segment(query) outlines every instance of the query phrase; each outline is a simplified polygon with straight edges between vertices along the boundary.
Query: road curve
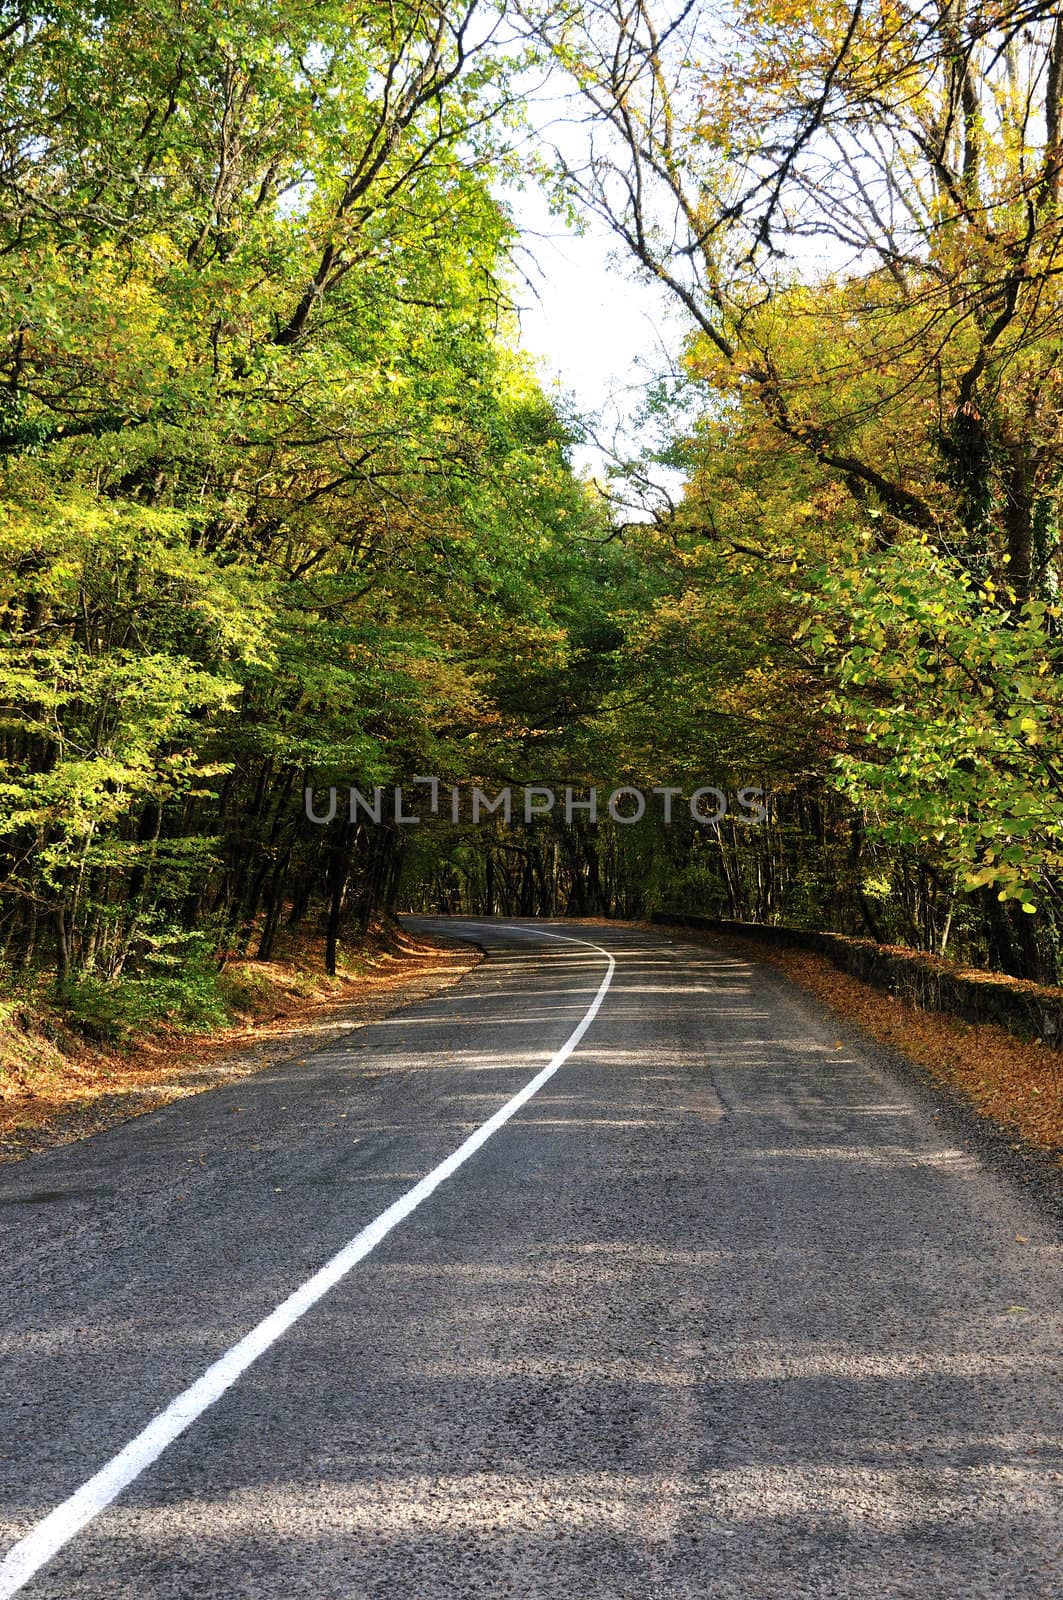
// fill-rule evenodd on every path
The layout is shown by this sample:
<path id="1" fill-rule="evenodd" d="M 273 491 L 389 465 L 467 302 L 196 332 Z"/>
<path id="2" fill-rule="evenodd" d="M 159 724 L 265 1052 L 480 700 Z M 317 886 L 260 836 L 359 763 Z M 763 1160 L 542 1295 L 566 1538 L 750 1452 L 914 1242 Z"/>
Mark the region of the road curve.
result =
<path id="1" fill-rule="evenodd" d="M 598 925 L 419 922 L 481 941 L 490 957 L 457 987 L 354 1033 L 319 1053 L 0 1171 L 0 1551 L 29 1547 L 36 1529 L 332 1260 L 344 1269 L 33 1575 L 0 1591 L 40 1600 L 407 1600 L 786 1600 L 802 1596 L 1015 1600 L 1063 1598 L 1059 1235 L 1016 1191 L 941 1131 L 918 1095 L 861 1050 L 838 1046 L 832 1024 L 769 969 L 682 939 Z M 494 1117 L 488 1136 L 347 1267 L 341 1255 Z M 498 1115 L 537 1077 L 533 1095 Z"/>

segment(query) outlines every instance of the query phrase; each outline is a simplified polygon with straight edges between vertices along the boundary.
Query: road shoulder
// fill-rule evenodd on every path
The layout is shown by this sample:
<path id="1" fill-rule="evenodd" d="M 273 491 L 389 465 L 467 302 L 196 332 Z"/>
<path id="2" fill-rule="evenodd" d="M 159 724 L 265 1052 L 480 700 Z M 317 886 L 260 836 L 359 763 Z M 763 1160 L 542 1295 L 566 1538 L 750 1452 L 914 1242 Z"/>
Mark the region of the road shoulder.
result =
<path id="1" fill-rule="evenodd" d="M 933 1122 L 1030 1200 L 1055 1223 L 1063 1228 L 1063 1147 L 1053 1141 L 1035 1142 L 1017 1121 L 1005 1120 L 1008 1102 L 999 1089 L 993 1100 L 994 1116 L 966 1088 L 982 1080 L 990 1084 L 991 1061 L 1016 1052 L 1025 1066 L 1031 1055 L 1043 1071 L 1045 1084 L 1057 1093 L 1063 1069 L 1055 1051 L 1021 1042 L 998 1027 L 972 1025 L 893 1000 L 851 976 L 837 972 L 824 958 L 805 952 L 773 951 L 751 941 L 694 930 L 674 929 L 677 942 L 713 947 L 755 963 L 764 980 L 817 1023 L 833 1030 L 841 1047 L 858 1051 L 869 1063 L 901 1082 L 923 1106 Z M 1009 1083 L 1012 1105 L 1029 1078 L 1016 1075 Z"/>
<path id="2" fill-rule="evenodd" d="M 131 1051 L 109 1053 L 89 1050 L 72 1062 L 68 1080 L 0 1098 L 0 1164 L 87 1138 L 188 1096 L 223 1088 L 275 1065 L 308 1057 L 342 1036 L 459 983 L 484 957 L 481 949 L 467 940 L 402 933 L 389 950 L 335 987 L 306 995 L 283 995 L 269 1011 L 216 1034 L 145 1039 Z"/>

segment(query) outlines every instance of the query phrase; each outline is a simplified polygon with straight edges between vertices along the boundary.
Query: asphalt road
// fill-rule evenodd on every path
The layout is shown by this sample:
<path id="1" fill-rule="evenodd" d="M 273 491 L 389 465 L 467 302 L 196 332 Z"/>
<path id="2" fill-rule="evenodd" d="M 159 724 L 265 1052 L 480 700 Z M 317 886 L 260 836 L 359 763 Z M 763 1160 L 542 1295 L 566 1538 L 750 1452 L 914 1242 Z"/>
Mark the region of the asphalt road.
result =
<path id="1" fill-rule="evenodd" d="M 468 929 L 490 957 L 457 987 L 355 1033 L 300 1066 L 283 1066 L 0 1171 L 0 1552 L 17 1546 L 88 1481 L 280 1304 L 500 1110 L 572 1037 L 608 976 L 605 953 L 544 935 L 584 938 L 614 954 L 616 973 L 581 1041 L 548 1082 L 292 1323 L 208 1406 L 17 1590 L 9 1556 L 0 1591 L 53 1600 L 473 1600 L 494 1595 L 563 1600 L 793 1600 L 802 1596 L 1016 1600 L 1063 1596 L 1059 1236 L 1022 1194 L 941 1131 L 919 1094 L 867 1052 L 837 1045 L 835 1027 L 769 969 L 661 934 L 557 923 Z"/>

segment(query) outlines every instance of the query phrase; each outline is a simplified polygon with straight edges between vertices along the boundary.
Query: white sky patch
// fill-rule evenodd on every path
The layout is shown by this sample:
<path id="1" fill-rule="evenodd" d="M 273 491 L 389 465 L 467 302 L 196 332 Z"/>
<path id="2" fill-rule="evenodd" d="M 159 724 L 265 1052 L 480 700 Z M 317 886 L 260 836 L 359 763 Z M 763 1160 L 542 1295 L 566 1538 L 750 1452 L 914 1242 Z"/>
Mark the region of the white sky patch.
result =
<path id="1" fill-rule="evenodd" d="M 607 443 L 617 435 L 630 446 L 634 442 L 633 420 L 644 400 L 647 383 L 673 369 L 681 349 L 684 327 L 665 292 L 637 279 L 613 234 L 593 218 L 579 234 L 551 212 L 543 192 L 530 186 L 522 191 L 508 191 L 505 196 L 521 229 L 524 246 L 520 264 L 529 281 L 515 284 L 523 348 L 536 358 L 547 388 L 559 388 L 571 397 L 578 410 L 596 421 L 596 430 Z M 598 471 L 602 453 L 590 445 L 576 452 L 577 465 Z"/>
<path id="2" fill-rule="evenodd" d="M 649 441 L 639 418 L 650 385 L 676 371 L 688 325 L 687 317 L 667 290 L 649 281 L 608 226 L 594 215 L 585 215 L 578 230 L 552 211 L 544 191 L 530 179 L 523 188 L 505 187 L 499 196 L 510 208 L 523 238 L 512 289 L 519 313 L 522 348 L 535 358 L 546 392 L 562 395 L 589 424 L 596 441 L 579 446 L 572 454 L 576 471 L 602 478 L 611 455 L 632 456 Z M 586 157 L 586 134 L 579 122 L 584 113 L 577 96 L 559 93 L 541 80 L 529 78 L 527 108 L 532 129 L 525 148 L 548 160 L 555 146 L 577 168 Z M 662 470 L 658 475 L 674 494 L 680 485 L 677 475 Z"/>

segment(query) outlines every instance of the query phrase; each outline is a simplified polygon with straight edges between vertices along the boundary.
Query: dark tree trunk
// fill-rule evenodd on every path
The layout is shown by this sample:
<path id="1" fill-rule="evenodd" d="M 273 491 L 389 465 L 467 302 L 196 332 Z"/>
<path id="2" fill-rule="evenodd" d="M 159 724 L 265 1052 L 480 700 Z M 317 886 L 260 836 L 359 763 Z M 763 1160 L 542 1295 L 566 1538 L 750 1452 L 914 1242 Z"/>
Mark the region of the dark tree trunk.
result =
<path id="1" fill-rule="evenodd" d="M 1016 977 L 1023 977 L 1022 963 L 1013 941 L 1010 925 L 1002 904 L 997 898 L 996 890 L 986 885 L 981 891 L 983 908 L 986 921 L 986 931 L 988 960 L 990 967 Z"/>
<path id="2" fill-rule="evenodd" d="M 330 976 L 335 976 L 337 968 L 338 946 L 342 915 L 344 895 L 350 871 L 353 830 L 350 822 L 345 822 L 341 827 L 331 853 L 328 877 L 328 910 L 325 934 L 325 971 Z"/>
<path id="3" fill-rule="evenodd" d="M 61 985 L 68 979 L 70 971 L 70 948 L 65 908 L 57 907 L 54 914 L 54 920 L 56 936 L 56 968 L 57 980 Z"/>

